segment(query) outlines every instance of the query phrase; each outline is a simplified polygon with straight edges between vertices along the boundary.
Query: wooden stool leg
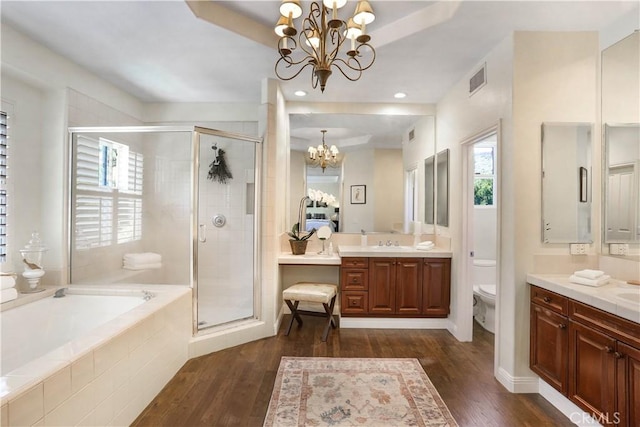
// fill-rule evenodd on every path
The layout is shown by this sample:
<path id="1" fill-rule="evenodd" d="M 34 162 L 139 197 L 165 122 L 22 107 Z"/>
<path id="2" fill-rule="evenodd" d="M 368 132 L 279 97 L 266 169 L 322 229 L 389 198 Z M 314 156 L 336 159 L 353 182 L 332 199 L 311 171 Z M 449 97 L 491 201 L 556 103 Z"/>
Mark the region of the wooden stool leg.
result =
<path id="1" fill-rule="evenodd" d="M 327 323 L 323 332 L 322 341 L 325 342 L 327 341 L 330 326 L 336 329 L 336 325 L 333 317 L 333 313 L 336 297 L 335 295 L 331 300 L 330 305 L 323 303 L 324 308 L 327 315 Z"/>
<path id="2" fill-rule="evenodd" d="M 290 300 L 285 300 L 285 302 L 291 311 L 292 313 L 290 321 L 285 333 L 286 336 L 288 336 L 292 327 L 294 320 L 297 320 L 299 326 L 302 326 L 302 320 L 298 312 L 297 313 L 297 309 L 299 302 L 300 301 L 295 301 L 293 305 Z"/>

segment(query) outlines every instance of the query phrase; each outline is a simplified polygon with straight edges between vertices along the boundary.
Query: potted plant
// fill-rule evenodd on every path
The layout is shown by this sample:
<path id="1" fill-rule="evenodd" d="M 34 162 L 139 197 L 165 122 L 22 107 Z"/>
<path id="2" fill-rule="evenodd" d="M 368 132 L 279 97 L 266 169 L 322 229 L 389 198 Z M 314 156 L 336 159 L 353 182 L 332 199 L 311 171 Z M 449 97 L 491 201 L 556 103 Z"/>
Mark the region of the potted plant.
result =
<path id="1" fill-rule="evenodd" d="M 300 228 L 300 223 L 295 223 L 291 230 L 288 234 L 290 238 L 290 244 L 293 255 L 304 255 L 306 251 L 308 240 L 316 231 L 315 227 L 309 232 L 305 235 L 301 235 Z"/>

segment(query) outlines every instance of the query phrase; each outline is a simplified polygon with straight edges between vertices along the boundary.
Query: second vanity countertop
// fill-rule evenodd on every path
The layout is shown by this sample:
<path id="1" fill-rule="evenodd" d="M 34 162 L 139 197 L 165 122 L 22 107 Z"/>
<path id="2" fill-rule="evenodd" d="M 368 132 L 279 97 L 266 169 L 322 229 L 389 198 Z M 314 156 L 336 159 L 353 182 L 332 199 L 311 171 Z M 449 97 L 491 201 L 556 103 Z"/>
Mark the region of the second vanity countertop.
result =
<path id="1" fill-rule="evenodd" d="M 322 254 L 318 254 L 314 252 L 309 252 L 303 255 L 294 255 L 291 253 L 281 253 L 278 258 L 278 264 L 283 265 L 341 265 L 341 257 L 393 257 L 416 258 L 452 258 L 452 252 L 436 248 L 427 251 L 419 250 L 411 246 L 361 246 L 339 245 L 338 250 L 331 255 Z"/>
<path id="2" fill-rule="evenodd" d="M 417 258 L 452 258 L 452 252 L 436 248 L 426 251 L 417 249 L 413 246 L 359 246 L 339 245 L 338 250 L 341 257 L 394 257 Z"/>
<path id="3" fill-rule="evenodd" d="M 610 280 L 609 284 L 598 287 L 592 287 L 569 282 L 569 275 L 563 275 L 527 274 L 527 282 L 531 284 L 556 293 L 634 322 L 640 323 L 640 286 L 630 285 L 623 281 L 617 280 Z"/>

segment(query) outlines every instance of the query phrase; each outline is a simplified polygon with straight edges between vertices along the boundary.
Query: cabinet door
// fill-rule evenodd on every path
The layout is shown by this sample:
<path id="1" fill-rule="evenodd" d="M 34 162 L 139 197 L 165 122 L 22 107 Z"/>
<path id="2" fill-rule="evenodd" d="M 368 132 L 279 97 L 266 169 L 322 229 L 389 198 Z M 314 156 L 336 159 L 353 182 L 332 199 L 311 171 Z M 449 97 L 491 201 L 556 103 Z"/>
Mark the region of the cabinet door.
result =
<path id="1" fill-rule="evenodd" d="M 615 354 L 618 361 L 618 412 L 620 415 L 620 426 L 636 427 L 640 426 L 640 349 L 618 342 L 618 348 Z"/>
<path id="2" fill-rule="evenodd" d="M 569 331 L 569 398 L 580 407 L 593 415 L 600 423 L 605 424 L 607 419 L 613 422 L 616 408 L 616 366 L 617 360 L 614 355 L 616 343 L 615 339 L 588 327 L 570 320 Z"/>
<path id="3" fill-rule="evenodd" d="M 422 259 L 418 258 L 396 258 L 396 278 L 395 282 L 396 296 L 396 314 L 414 315 L 418 315 L 422 313 Z"/>
<path id="4" fill-rule="evenodd" d="M 430 258 L 425 258 L 423 262 L 423 298 L 422 313 L 431 317 L 445 317 L 449 314 L 450 296 L 450 269 L 451 263 L 450 259 Z"/>
<path id="5" fill-rule="evenodd" d="M 542 379 L 566 396 L 568 388 L 568 320 L 567 316 L 562 316 L 536 304 L 531 304 L 530 366 Z"/>
<path id="6" fill-rule="evenodd" d="M 394 284 L 395 280 L 396 272 L 395 258 L 370 258 L 369 271 L 369 314 L 393 314 L 395 311 L 395 288 Z"/>

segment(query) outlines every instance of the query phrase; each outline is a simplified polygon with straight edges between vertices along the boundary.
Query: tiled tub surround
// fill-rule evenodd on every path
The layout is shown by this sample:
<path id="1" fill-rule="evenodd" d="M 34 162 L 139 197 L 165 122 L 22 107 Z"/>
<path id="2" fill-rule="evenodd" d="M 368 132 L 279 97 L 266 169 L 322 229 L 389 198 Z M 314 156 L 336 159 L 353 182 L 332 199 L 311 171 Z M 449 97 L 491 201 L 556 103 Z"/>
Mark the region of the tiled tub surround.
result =
<path id="1" fill-rule="evenodd" d="M 191 290 L 188 286 L 166 285 L 112 285 L 108 288 L 69 286 L 68 302 L 77 297 L 82 306 L 67 309 L 67 318 L 73 318 L 73 325 L 85 322 L 75 314 L 84 311 L 91 317 L 98 316 L 97 309 L 87 309 L 87 300 L 105 294 L 105 301 L 120 295 L 126 300 L 132 297 L 142 299 L 144 289 L 154 294 L 153 298 L 89 330 L 30 362 L 9 372 L 0 378 L 1 412 L 0 426 L 42 425 L 129 425 L 188 359 L 188 343 L 191 337 Z M 24 334 L 30 334 L 22 327 L 31 323 L 51 334 L 65 326 L 55 323 L 58 319 L 46 319 L 47 313 L 40 313 L 36 321 L 25 319 L 16 326 Z M 2 346 L 11 345 L 3 335 Z"/>
<path id="2" fill-rule="evenodd" d="M 569 282 L 569 275 L 563 275 L 555 274 L 551 275 L 541 274 L 528 274 L 526 282 L 610 313 L 634 322 L 640 323 L 640 286 L 630 285 L 623 281 L 619 280 L 610 280 L 609 284 L 598 287 L 592 287 Z"/>

